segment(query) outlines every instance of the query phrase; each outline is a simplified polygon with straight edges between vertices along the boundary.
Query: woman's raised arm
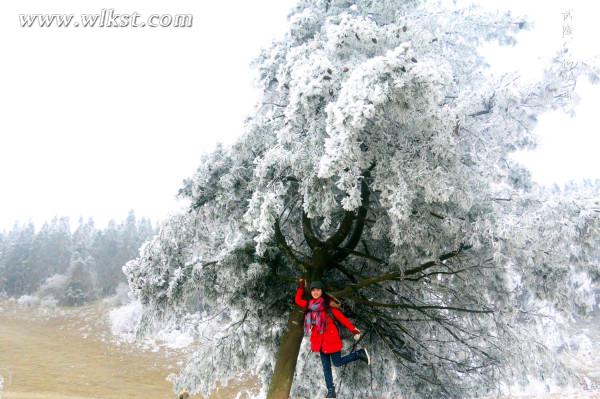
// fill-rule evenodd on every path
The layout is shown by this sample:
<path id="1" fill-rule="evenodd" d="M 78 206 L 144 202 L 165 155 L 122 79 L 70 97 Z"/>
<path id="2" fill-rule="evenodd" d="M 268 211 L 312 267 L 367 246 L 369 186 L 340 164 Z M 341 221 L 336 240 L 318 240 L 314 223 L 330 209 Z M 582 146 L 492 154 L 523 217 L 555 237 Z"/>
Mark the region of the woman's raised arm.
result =
<path id="1" fill-rule="evenodd" d="M 305 283 L 304 279 L 299 279 L 298 284 L 298 286 L 295 298 L 295 303 L 300 307 L 305 310 L 308 308 L 308 301 L 303 298 L 305 289 Z"/>

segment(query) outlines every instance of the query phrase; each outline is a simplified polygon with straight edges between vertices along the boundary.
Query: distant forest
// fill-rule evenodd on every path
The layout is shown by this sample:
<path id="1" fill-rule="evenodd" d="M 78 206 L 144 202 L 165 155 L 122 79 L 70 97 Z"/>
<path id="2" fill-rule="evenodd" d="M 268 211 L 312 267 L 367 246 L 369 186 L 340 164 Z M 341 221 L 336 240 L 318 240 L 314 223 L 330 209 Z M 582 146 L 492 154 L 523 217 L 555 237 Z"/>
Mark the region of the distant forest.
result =
<path id="1" fill-rule="evenodd" d="M 0 232 L 0 296 L 19 297 L 26 295 L 33 295 L 41 299 L 53 301 L 61 305 L 74 306 L 83 304 L 92 300 L 113 295 L 119 283 L 127 283 L 121 268 L 129 260 L 137 257 L 140 246 L 157 233 L 150 220 L 145 218 L 137 220 L 132 210 L 126 218 L 121 224 L 111 220 L 105 229 L 97 229 L 92 218 L 86 222 L 80 219 L 76 229 L 71 231 L 69 219 L 65 217 L 57 217 L 43 225 L 37 232 L 33 223 L 21 224 L 16 222 L 10 231 Z"/>

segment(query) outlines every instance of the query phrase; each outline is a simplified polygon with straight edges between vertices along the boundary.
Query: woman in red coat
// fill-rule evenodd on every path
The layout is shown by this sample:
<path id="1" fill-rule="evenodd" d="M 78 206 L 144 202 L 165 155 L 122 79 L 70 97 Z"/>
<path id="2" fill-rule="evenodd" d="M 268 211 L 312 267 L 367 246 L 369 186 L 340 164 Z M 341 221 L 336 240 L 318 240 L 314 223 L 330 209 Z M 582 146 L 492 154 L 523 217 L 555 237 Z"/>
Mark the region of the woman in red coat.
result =
<path id="1" fill-rule="evenodd" d="M 330 298 L 324 293 L 323 284 L 319 281 L 313 281 L 310 285 L 311 297 L 308 301 L 304 299 L 305 283 L 304 279 L 300 279 L 295 299 L 295 303 L 307 312 L 305 316 L 304 329 L 306 335 L 310 335 L 311 351 L 320 353 L 328 393 L 324 398 L 336 398 L 335 388 L 332 375 L 331 363 L 337 367 L 360 359 L 370 365 L 369 353 L 363 348 L 342 357 L 340 352 L 342 348 L 342 341 L 331 314 L 351 332 L 357 341 L 360 336 L 360 332 L 342 313 L 339 309 L 330 306 Z"/>

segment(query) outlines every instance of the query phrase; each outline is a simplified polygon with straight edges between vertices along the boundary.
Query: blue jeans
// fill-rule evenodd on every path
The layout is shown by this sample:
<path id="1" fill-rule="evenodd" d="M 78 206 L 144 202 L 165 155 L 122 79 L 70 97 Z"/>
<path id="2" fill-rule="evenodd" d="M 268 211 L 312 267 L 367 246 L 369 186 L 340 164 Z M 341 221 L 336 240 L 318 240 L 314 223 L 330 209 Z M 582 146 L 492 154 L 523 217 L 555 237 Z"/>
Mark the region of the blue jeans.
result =
<path id="1" fill-rule="evenodd" d="M 358 351 L 355 351 L 347 355 L 342 357 L 340 351 L 329 354 L 325 354 L 320 350 L 320 356 L 323 368 L 326 385 L 329 392 L 334 392 L 335 388 L 333 380 L 331 364 L 333 363 L 334 367 L 339 367 L 348 363 L 358 360 Z"/>

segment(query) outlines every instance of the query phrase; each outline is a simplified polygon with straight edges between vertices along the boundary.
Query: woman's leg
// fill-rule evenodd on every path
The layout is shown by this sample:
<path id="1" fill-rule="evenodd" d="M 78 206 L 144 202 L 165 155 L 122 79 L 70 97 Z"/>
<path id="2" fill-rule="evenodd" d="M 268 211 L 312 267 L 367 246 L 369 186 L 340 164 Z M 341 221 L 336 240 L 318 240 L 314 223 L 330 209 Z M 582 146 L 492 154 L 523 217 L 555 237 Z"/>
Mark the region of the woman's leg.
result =
<path id="1" fill-rule="evenodd" d="M 339 367 L 346 364 L 354 361 L 359 360 L 358 351 L 355 351 L 347 355 L 342 357 L 340 351 L 336 352 L 331 354 L 331 360 L 333 364 L 335 367 Z"/>
<path id="2" fill-rule="evenodd" d="M 332 393 L 335 392 L 335 388 L 333 380 L 331 365 L 330 354 L 324 354 L 321 350 L 320 354 L 325 380 L 328 391 Z"/>

